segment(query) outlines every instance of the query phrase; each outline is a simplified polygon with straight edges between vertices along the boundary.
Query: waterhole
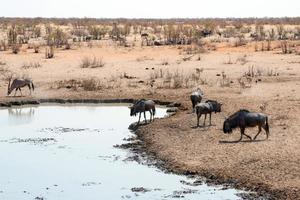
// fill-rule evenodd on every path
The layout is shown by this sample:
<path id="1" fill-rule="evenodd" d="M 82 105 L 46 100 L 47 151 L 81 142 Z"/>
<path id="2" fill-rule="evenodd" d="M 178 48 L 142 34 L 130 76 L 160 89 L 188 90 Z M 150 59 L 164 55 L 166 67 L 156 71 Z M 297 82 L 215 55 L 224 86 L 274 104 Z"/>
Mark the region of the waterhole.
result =
<path id="1" fill-rule="evenodd" d="M 128 130 L 128 126 L 139 118 L 129 116 L 129 108 L 125 105 L 78 105 L 44 105 L 36 107 L 19 107 L 0 110 L 0 199 L 30 199 L 69 200 L 120 199 L 175 199 L 179 198 L 186 199 L 239 199 L 240 191 L 219 186 L 209 186 L 194 178 L 167 173 L 153 166 L 144 165 L 128 158 L 133 156 L 133 152 L 115 147 L 115 145 L 121 145 L 129 142 L 125 140 L 135 135 Z M 166 115 L 166 108 L 157 108 L 156 117 L 160 118 Z"/>

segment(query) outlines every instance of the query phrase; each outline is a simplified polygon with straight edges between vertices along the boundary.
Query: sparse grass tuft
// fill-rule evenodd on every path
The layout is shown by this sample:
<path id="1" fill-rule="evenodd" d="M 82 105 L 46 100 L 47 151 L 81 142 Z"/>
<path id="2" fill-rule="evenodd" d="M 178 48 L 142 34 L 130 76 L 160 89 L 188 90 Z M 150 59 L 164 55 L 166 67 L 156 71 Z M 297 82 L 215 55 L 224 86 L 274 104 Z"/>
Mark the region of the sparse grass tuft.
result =
<path id="1" fill-rule="evenodd" d="M 24 63 L 22 66 L 23 69 L 38 68 L 42 67 L 42 65 L 38 62 L 32 62 L 28 63 Z"/>
<path id="2" fill-rule="evenodd" d="M 100 68 L 105 66 L 105 64 L 102 58 L 98 58 L 94 57 L 93 58 L 89 57 L 84 57 L 81 61 L 80 67 L 83 68 Z"/>

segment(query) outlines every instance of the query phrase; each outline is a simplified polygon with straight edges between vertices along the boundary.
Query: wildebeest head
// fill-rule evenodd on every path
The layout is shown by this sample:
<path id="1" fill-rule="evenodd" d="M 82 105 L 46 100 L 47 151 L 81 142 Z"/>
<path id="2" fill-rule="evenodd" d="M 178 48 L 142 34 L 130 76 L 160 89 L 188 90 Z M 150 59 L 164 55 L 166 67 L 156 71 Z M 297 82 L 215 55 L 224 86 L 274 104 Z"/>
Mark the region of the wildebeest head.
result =
<path id="1" fill-rule="evenodd" d="M 232 128 L 229 121 L 227 120 L 225 120 L 223 124 L 223 132 L 226 133 L 232 133 Z"/>
<path id="2" fill-rule="evenodd" d="M 8 82 L 9 80 L 8 86 L 7 95 L 10 95 L 12 91 L 11 88 L 11 83 L 10 85 L 11 81 L 11 78 L 9 78 Z"/>
<path id="3" fill-rule="evenodd" d="M 221 112 L 222 103 L 217 103 L 216 106 L 215 113 L 220 112 Z"/>
<path id="4" fill-rule="evenodd" d="M 130 116 L 136 116 L 134 105 L 133 105 L 129 107 L 130 111 Z"/>

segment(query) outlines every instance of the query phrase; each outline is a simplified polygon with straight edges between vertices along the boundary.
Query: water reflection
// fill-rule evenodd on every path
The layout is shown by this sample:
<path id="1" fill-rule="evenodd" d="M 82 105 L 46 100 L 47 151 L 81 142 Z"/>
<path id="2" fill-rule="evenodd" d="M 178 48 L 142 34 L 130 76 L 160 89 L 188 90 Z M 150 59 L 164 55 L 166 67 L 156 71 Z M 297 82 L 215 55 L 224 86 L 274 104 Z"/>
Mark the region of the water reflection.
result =
<path id="1" fill-rule="evenodd" d="M 14 124 L 24 124 L 29 123 L 34 119 L 35 109 L 37 109 L 33 107 L 25 108 L 20 107 L 16 108 L 9 108 L 8 111 L 8 115 L 10 119 L 14 121 Z"/>

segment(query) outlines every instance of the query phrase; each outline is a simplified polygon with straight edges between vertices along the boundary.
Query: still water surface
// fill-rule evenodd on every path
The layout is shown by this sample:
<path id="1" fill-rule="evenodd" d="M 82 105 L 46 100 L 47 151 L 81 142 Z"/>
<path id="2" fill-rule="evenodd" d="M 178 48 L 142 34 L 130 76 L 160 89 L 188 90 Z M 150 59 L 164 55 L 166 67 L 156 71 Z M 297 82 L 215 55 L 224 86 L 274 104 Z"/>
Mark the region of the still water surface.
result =
<path id="1" fill-rule="evenodd" d="M 28 107 L 4 109 L 0 110 L 0 199 L 18 199 L 23 200 L 32 199 L 66 200 L 123 199 L 175 199 L 179 197 L 186 199 L 240 199 L 236 194 L 240 192 L 231 188 L 225 190 L 221 187 L 202 185 L 192 186 L 185 183 L 192 183 L 196 180 L 183 176 L 165 173 L 154 167 L 149 167 L 127 159 L 133 153 L 112 146 L 125 143 L 124 138 L 129 138 L 133 134 L 127 129 L 130 124 L 137 121 L 137 117 L 130 117 L 128 108 L 124 105 L 79 105 L 45 105 L 37 107 Z M 166 109 L 158 108 L 156 117 L 165 117 Z M 147 190 L 138 191 L 142 187 Z"/>

